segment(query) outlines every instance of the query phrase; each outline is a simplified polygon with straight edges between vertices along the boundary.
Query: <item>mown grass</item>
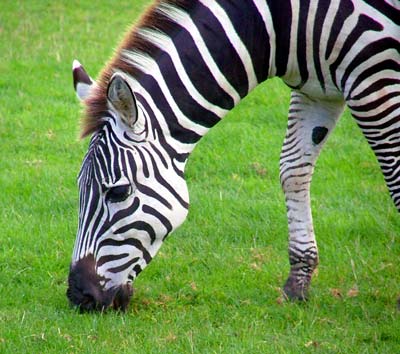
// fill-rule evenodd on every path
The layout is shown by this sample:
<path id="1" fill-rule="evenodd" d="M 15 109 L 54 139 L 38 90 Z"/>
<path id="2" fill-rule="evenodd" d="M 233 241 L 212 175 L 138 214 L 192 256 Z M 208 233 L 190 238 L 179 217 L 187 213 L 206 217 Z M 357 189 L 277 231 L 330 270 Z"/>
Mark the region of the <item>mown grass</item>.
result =
<path id="1" fill-rule="evenodd" d="M 395 353 L 400 351 L 400 321 L 396 305 L 400 276 L 398 269 L 400 218 L 391 201 L 372 153 L 349 115 L 343 117 L 319 159 L 312 187 L 313 213 L 322 262 L 312 284 L 311 299 L 305 304 L 281 303 L 280 288 L 288 274 L 287 247 L 287 231 L 284 200 L 278 177 L 279 154 L 285 131 L 289 91 L 278 81 L 274 80 L 260 86 L 202 140 L 188 163 L 187 176 L 191 197 L 191 208 L 188 220 L 165 244 L 156 258 L 136 282 L 137 291 L 127 313 L 81 314 L 70 308 L 65 297 L 66 281 L 77 221 L 77 191 L 75 179 L 88 142 L 77 140 L 79 106 L 73 93 L 70 70 L 72 60 L 78 57 L 94 77 L 109 57 L 125 29 L 146 5 L 147 1 L 120 1 L 118 6 L 106 1 L 5 1 L 1 3 L 0 20 L 0 231 L 0 352 L 11 353 Z"/>

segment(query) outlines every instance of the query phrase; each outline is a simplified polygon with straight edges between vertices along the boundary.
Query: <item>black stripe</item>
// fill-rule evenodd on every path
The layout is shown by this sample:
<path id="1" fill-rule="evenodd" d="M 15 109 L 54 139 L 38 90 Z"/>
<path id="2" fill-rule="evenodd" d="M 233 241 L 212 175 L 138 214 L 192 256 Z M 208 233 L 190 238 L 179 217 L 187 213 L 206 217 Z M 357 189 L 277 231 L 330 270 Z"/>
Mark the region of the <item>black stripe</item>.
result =
<path id="1" fill-rule="evenodd" d="M 223 108 L 229 110 L 233 108 L 233 99 L 218 85 L 203 58 L 198 50 L 191 34 L 183 26 L 179 32 L 172 39 L 178 51 L 178 53 L 186 72 L 194 85 L 201 95 L 215 105 Z M 163 76 L 168 73 L 169 85 L 171 92 L 176 94 L 178 104 L 182 97 L 178 97 L 186 90 L 175 85 L 182 85 L 179 79 L 177 79 L 177 74 L 172 63 L 167 63 L 168 58 L 165 56 L 161 57 Z M 222 31 L 217 33 L 213 32 L 204 33 L 204 29 L 208 29 L 210 23 L 205 21 L 204 16 L 209 16 L 204 11 L 204 6 L 199 3 L 196 11 L 196 15 L 192 18 L 207 45 L 207 40 L 211 35 L 215 34 L 221 37 L 223 33 Z M 209 18 L 210 21 L 215 22 L 215 19 Z M 219 39 L 219 45 L 222 45 L 220 37 Z M 186 106 L 190 103 L 186 101 Z M 229 45 L 229 43 L 223 43 Z"/>
<path id="2" fill-rule="evenodd" d="M 223 8 L 224 8 L 234 27 L 236 32 L 247 49 L 250 55 L 258 82 L 262 82 L 268 78 L 269 71 L 270 49 L 270 39 L 266 29 L 265 24 L 257 8 L 252 1 L 243 1 L 217 0 Z M 232 56 L 227 63 L 230 65 L 235 64 Z M 224 51 L 220 49 L 217 51 Z"/>
<path id="3" fill-rule="evenodd" d="M 188 153 L 178 153 L 172 146 L 168 144 L 164 136 L 164 134 L 158 121 L 152 110 L 144 98 L 140 94 L 136 93 L 137 98 L 138 98 L 145 109 L 151 121 L 151 125 L 153 130 L 153 135 L 158 137 L 158 140 L 160 144 L 170 157 L 184 163 L 188 157 Z"/>
<path id="4" fill-rule="evenodd" d="M 179 194 L 162 176 L 162 175 L 159 170 L 156 162 L 153 156 L 148 152 L 149 156 L 152 161 L 154 175 L 157 181 L 158 182 L 170 192 L 175 198 L 184 208 L 188 209 L 189 205 Z"/>
<path id="5" fill-rule="evenodd" d="M 121 254 L 111 255 L 107 255 L 100 257 L 96 264 L 97 267 L 101 267 L 103 264 L 125 258 L 129 256 L 129 253 L 123 253 Z"/>
<path id="6" fill-rule="evenodd" d="M 120 148 L 129 149 L 131 148 L 131 146 L 127 144 L 122 141 L 111 127 L 109 124 L 109 133 L 112 137 L 115 142 Z M 124 138 L 128 140 L 131 140 L 129 136 L 125 131 L 124 133 Z"/>
<path id="7" fill-rule="evenodd" d="M 360 127 L 363 129 L 367 130 L 372 129 L 377 130 L 382 129 L 386 127 L 389 127 L 394 124 L 399 122 L 399 115 L 398 115 L 386 122 L 379 124 L 378 125 L 379 121 L 387 117 L 393 112 L 394 112 L 400 108 L 400 102 L 395 104 L 394 104 L 378 114 L 369 117 L 365 117 L 354 115 L 353 115 L 359 122 Z M 364 125 L 363 122 L 368 123 L 374 122 L 377 124 L 371 125 L 372 124 Z"/>
<path id="8" fill-rule="evenodd" d="M 315 15 L 315 19 L 313 31 L 313 55 L 315 70 L 322 89 L 325 93 L 325 83 L 321 67 L 321 58 L 320 54 L 321 38 L 324 23 L 329 6 L 331 2 L 325 1 L 320 1 L 317 7 L 317 10 Z"/>
<path id="9" fill-rule="evenodd" d="M 382 141 L 387 140 L 390 142 L 391 141 L 389 140 L 396 139 L 395 137 L 400 135 L 400 127 L 396 128 L 394 128 L 390 130 L 385 133 L 384 132 L 379 134 L 379 137 L 378 137 L 374 139 L 378 139 Z M 392 162 L 388 165 L 393 165 L 393 160 Z M 365 132 L 366 137 L 368 133 L 369 132 Z M 392 124 L 393 122 L 391 121 L 388 123 Z M 368 139 L 369 139 L 371 140 L 372 139 L 368 137 Z M 399 120 L 400 118 L 400 117 L 398 118 Z"/>
<path id="10" fill-rule="evenodd" d="M 359 112 L 367 112 L 375 109 L 382 105 L 384 103 L 395 97 L 400 96 L 400 92 L 391 92 L 386 95 L 379 97 L 380 98 L 369 103 L 367 103 L 363 105 L 354 106 L 354 105 L 349 106 L 349 107 L 352 111 Z"/>
<path id="11" fill-rule="evenodd" d="M 295 174 L 287 176 L 283 179 L 281 178 L 281 183 L 283 186 L 286 182 L 288 180 L 292 178 L 301 177 L 305 177 L 309 178 L 310 177 L 309 173 L 304 173 L 302 174 Z M 307 184 L 311 182 L 311 181 L 312 180 L 308 179 L 306 180 L 305 180 L 304 184 Z M 292 199 L 290 200 L 296 202 L 296 200 Z M 283 173 L 282 175 L 281 177 L 283 177 Z"/>
<path id="12" fill-rule="evenodd" d="M 84 195 L 84 199 L 82 205 L 86 206 L 86 210 L 82 210 L 82 215 L 86 214 L 87 218 L 81 221 L 83 221 L 81 230 L 86 231 L 84 242 L 84 249 L 87 249 L 87 245 L 90 243 L 93 238 L 94 234 L 94 230 L 98 225 L 101 218 L 103 216 L 104 210 L 102 203 L 99 196 L 100 195 L 99 186 L 94 180 L 91 186 L 85 187 L 83 191 Z M 92 229 L 89 229 L 89 226 L 94 216 L 99 203 L 101 207 L 99 213 L 94 221 Z M 91 190 L 93 192 L 92 196 L 93 197 L 89 198 Z"/>
<path id="13" fill-rule="evenodd" d="M 300 89 L 304 84 L 307 80 L 309 76 L 307 65 L 307 23 L 309 11 L 310 0 L 303 0 L 299 2 L 300 7 L 299 12 L 298 24 L 297 37 L 297 59 L 301 81 L 298 85 L 292 88 Z"/>
<path id="14" fill-rule="evenodd" d="M 136 276 L 141 273 L 142 269 L 143 270 L 140 265 L 139 266 L 138 264 L 134 266 L 133 271 L 135 272 Z M 134 277 L 130 278 L 133 279 L 133 278 Z"/>
<path id="15" fill-rule="evenodd" d="M 147 232 L 150 238 L 151 242 L 152 245 L 156 239 L 156 235 L 154 230 L 152 226 L 146 222 L 142 221 L 136 221 L 129 224 L 123 226 L 115 231 L 114 232 L 115 235 L 120 234 L 122 234 L 133 229 Z"/>
<path id="16" fill-rule="evenodd" d="M 372 93 L 380 91 L 380 90 L 389 86 L 394 85 L 400 84 L 400 80 L 399 79 L 383 78 L 385 79 L 381 79 L 374 82 L 360 93 L 352 98 L 352 100 L 357 100 L 362 98 Z"/>
<path id="17" fill-rule="evenodd" d="M 220 121 L 219 117 L 209 110 L 200 105 L 191 95 L 183 84 L 177 72 L 173 62 L 168 54 L 161 54 L 157 61 L 169 91 L 182 113 L 192 121 L 205 127 L 210 128 Z M 204 98 L 217 106 L 221 104 L 220 99 L 214 90 L 218 87 L 207 67 L 203 68 L 200 53 L 197 53 L 190 36 L 183 28 L 173 39 L 181 57 L 185 70 L 189 77 L 192 83 Z M 185 54 L 189 52 L 190 56 Z"/>
<path id="18" fill-rule="evenodd" d="M 215 15 L 206 7 L 199 3 L 196 9 L 196 16 L 193 16 L 192 19 L 196 25 L 210 53 L 221 72 L 238 93 L 240 97 L 244 97 L 248 92 L 248 81 L 244 66 L 239 56 L 227 37 L 225 32 Z M 226 107 L 233 107 L 233 103 L 231 100 L 226 103 Z M 196 71 L 196 67 L 193 62 L 192 66 Z M 195 57 L 190 59 L 197 61 Z M 189 61 L 189 57 L 185 60 Z"/>
<path id="19" fill-rule="evenodd" d="M 142 209 L 144 213 L 149 214 L 157 218 L 164 226 L 167 230 L 167 234 L 165 237 L 171 232 L 173 228 L 172 225 L 168 219 L 163 215 L 153 208 L 147 205 L 143 205 Z"/>
<path id="20" fill-rule="evenodd" d="M 142 162 L 142 168 L 144 176 L 144 177 L 148 178 L 150 175 L 149 170 L 147 164 L 147 162 L 142 152 L 141 153 L 141 149 L 137 148 L 136 150 L 138 153 Z"/>
<path id="21" fill-rule="evenodd" d="M 341 0 L 331 28 L 331 30 L 327 45 L 325 56 L 325 59 L 328 59 L 335 45 L 336 41 L 345 21 L 354 11 L 354 6 L 351 0 Z"/>
<path id="22" fill-rule="evenodd" d="M 100 209 L 98 214 L 92 225 L 92 229 L 88 230 L 88 235 L 90 235 L 90 241 L 91 243 L 93 239 L 94 241 L 94 248 L 96 249 L 98 241 L 99 241 L 99 237 L 109 229 L 110 225 L 108 221 L 108 217 L 104 217 L 106 216 L 104 215 L 108 213 L 108 211 L 104 206 L 104 204 L 101 198 L 97 200 L 97 203 L 100 204 Z M 98 231 L 96 235 L 95 232 L 100 225 L 100 227 Z M 86 245 L 85 249 L 89 248 Z M 93 217 L 93 214 L 90 215 Z"/>
<path id="23" fill-rule="evenodd" d="M 111 158 L 109 161 L 112 171 L 109 172 L 111 172 L 111 176 L 114 175 L 115 181 L 112 182 L 118 181 L 121 177 L 121 168 L 119 158 L 119 146 L 117 142 L 113 139 L 113 136 L 112 129 L 109 134 L 106 134 L 107 138 L 106 142 L 107 146 L 111 153 Z"/>
<path id="24" fill-rule="evenodd" d="M 397 25 L 400 26 L 400 14 L 399 7 L 394 7 L 385 1 L 379 0 L 363 0 L 375 9 L 383 14 Z M 398 3 L 398 0 L 393 0 Z"/>
<path id="25" fill-rule="evenodd" d="M 290 156 L 299 154 L 301 150 L 302 149 L 298 148 L 296 150 L 292 150 L 297 147 L 298 144 L 296 142 L 296 145 L 289 148 L 287 148 L 284 151 L 282 148 L 281 156 L 280 160 L 285 160 L 286 162 L 286 158 Z M 286 145 L 284 146 L 286 147 Z"/>
<path id="26" fill-rule="evenodd" d="M 293 155 L 296 156 L 290 159 L 285 159 L 284 164 L 293 163 L 295 162 L 303 159 L 303 156 L 299 154 L 298 155 L 294 155 L 294 152 Z M 282 164 L 283 166 L 283 163 Z"/>
<path id="27" fill-rule="evenodd" d="M 101 248 L 106 246 L 117 247 L 132 246 L 139 250 L 143 253 L 143 257 L 147 264 L 151 261 L 152 257 L 151 256 L 146 249 L 139 240 L 133 238 L 129 238 L 122 240 L 116 240 L 108 238 L 100 242 L 99 247 Z"/>
<path id="28" fill-rule="evenodd" d="M 168 103 L 156 80 L 151 76 L 144 73 L 140 78 L 140 83 L 147 91 L 152 93 L 152 97 L 159 110 L 161 111 L 165 119 L 166 124 L 167 124 L 172 137 L 177 140 L 183 143 L 190 144 L 198 143 L 202 136 L 193 131 L 185 128 L 180 125 L 174 113 Z M 151 116 L 151 109 L 147 111 Z"/>
<path id="29" fill-rule="evenodd" d="M 353 83 L 346 98 L 346 100 L 350 100 L 352 92 L 365 80 L 366 80 L 376 73 L 377 73 L 384 70 L 391 70 L 396 72 L 400 72 L 400 64 L 395 61 L 391 59 L 388 59 L 383 61 L 368 68 L 359 74 Z"/>
<path id="30" fill-rule="evenodd" d="M 168 168 L 168 166 L 167 162 L 162 154 L 156 146 L 150 141 L 149 142 L 149 143 L 152 148 L 159 157 L 161 161 L 161 162 L 165 168 Z"/>
<path id="31" fill-rule="evenodd" d="M 138 167 L 135 159 L 133 150 L 131 148 L 130 150 L 126 150 L 126 154 L 128 162 L 129 167 L 132 173 L 133 181 L 136 186 L 137 184 L 137 177 Z M 133 148 L 137 150 L 139 150 L 135 148 L 135 147 Z"/>
<path id="32" fill-rule="evenodd" d="M 312 167 L 313 165 L 312 163 L 306 162 L 304 163 L 303 163 L 293 166 L 286 167 L 283 172 L 285 174 L 290 170 L 294 170 L 306 167 Z"/>
<path id="33" fill-rule="evenodd" d="M 384 38 L 373 42 L 368 45 L 359 52 L 347 66 L 343 76 L 341 80 L 341 86 L 343 89 L 348 78 L 355 69 L 361 65 L 367 60 L 373 56 L 383 52 L 389 49 L 397 49 L 397 52 L 400 53 L 400 42 L 392 38 Z M 380 26 L 378 23 L 376 28 L 380 28 Z"/>
<path id="34" fill-rule="evenodd" d="M 358 41 L 362 34 L 369 30 L 376 31 L 382 30 L 382 26 L 371 18 L 363 14 L 359 16 L 357 23 L 355 27 L 352 31 L 347 37 L 343 44 L 342 44 L 340 52 L 335 62 L 330 65 L 330 70 L 333 82 L 338 89 L 343 89 L 344 86 L 338 87 L 336 79 L 336 73 L 337 69 L 342 62 L 344 58 L 348 53 L 356 42 Z M 358 54 L 356 57 L 358 59 L 353 60 L 354 64 L 350 64 L 353 66 L 360 63 L 359 57 L 360 58 L 364 57 L 364 61 L 366 59 L 365 54 L 365 49 L 362 51 L 363 55 Z M 343 76 L 345 77 L 351 72 L 351 68 L 348 66 L 346 69 L 346 73 L 348 73 Z M 346 79 L 342 79 L 342 86 L 344 81 Z"/>
<path id="35" fill-rule="evenodd" d="M 137 210 L 138 209 L 140 204 L 139 199 L 138 197 L 135 197 L 133 203 L 129 205 L 126 209 L 119 210 L 119 211 L 115 213 L 110 221 L 110 224 L 113 225 L 118 221 L 126 218 L 133 215 Z"/>
<path id="36" fill-rule="evenodd" d="M 129 268 L 140 259 L 139 257 L 135 257 L 129 261 L 119 266 L 112 268 L 108 269 L 108 272 L 113 273 L 118 273 L 123 271 Z"/>
<path id="37" fill-rule="evenodd" d="M 286 74 L 289 56 L 290 44 L 291 31 L 292 23 L 292 13 L 291 2 L 286 0 L 282 1 L 271 0 L 267 0 L 271 13 L 272 18 L 273 26 L 275 30 L 275 36 L 276 40 L 275 47 L 276 53 L 275 57 L 276 75 L 280 77 Z"/>
<path id="38" fill-rule="evenodd" d="M 119 147 L 119 153 L 120 161 L 121 177 L 123 174 L 128 175 L 127 171 L 130 170 L 130 164 L 129 166 L 126 157 L 126 150 L 120 146 Z"/>
<path id="39" fill-rule="evenodd" d="M 169 209 L 172 210 L 172 206 L 166 199 L 159 195 L 159 194 L 149 187 L 148 186 L 137 183 L 136 185 L 139 191 L 144 194 L 153 198 L 158 201 Z"/>
<path id="40" fill-rule="evenodd" d="M 145 108 L 147 112 L 152 123 L 151 125 L 153 130 L 153 135 L 157 138 L 159 143 L 163 148 L 164 151 L 170 156 L 172 164 L 172 168 L 177 175 L 184 178 L 183 172 L 176 166 L 175 161 L 176 160 L 180 162 L 185 162 L 190 154 L 186 153 L 178 153 L 172 146 L 168 144 L 164 136 L 164 134 L 155 116 L 147 103 L 143 98 L 143 97 L 138 94 L 136 94 L 142 104 Z"/>
<path id="41" fill-rule="evenodd" d="M 111 157 L 110 150 L 107 146 L 102 140 L 98 145 L 96 151 L 95 157 L 93 161 L 95 167 L 95 171 L 100 177 L 98 180 L 99 181 L 101 180 L 101 172 L 103 172 L 103 175 L 107 176 L 111 176 L 111 174 L 110 165 L 112 160 Z M 108 180 L 105 182 L 109 183 L 112 181 Z"/>

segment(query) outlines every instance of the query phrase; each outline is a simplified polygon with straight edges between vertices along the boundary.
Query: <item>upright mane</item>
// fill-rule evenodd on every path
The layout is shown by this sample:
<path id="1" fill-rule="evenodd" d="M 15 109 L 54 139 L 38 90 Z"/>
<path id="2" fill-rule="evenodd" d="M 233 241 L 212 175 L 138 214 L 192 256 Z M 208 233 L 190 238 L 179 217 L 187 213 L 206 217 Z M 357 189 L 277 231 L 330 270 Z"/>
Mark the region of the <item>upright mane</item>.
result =
<path id="1" fill-rule="evenodd" d="M 119 71 L 126 73 L 135 78 L 139 77 L 141 73 L 139 69 L 127 63 L 123 59 L 122 52 L 126 50 L 142 53 L 155 57 L 160 49 L 137 33 L 139 29 L 151 29 L 159 31 L 171 36 L 177 29 L 177 25 L 164 15 L 160 8 L 164 5 L 170 5 L 188 11 L 195 3 L 189 0 L 158 0 L 150 6 L 141 17 L 138 22 L 131 27 L 124 36 L 124 38 L 111 59 L 102 71 L 96 81 L 96 83 L 91 94 L 85 101 L 85 110 L 81 125 L 81 138 L 87 137 L 100 129 L 104 123 L 103 119 L 107 114 L 108 109 L 107 102 L 107 90 L 108 84 L 114 72 Z"/>

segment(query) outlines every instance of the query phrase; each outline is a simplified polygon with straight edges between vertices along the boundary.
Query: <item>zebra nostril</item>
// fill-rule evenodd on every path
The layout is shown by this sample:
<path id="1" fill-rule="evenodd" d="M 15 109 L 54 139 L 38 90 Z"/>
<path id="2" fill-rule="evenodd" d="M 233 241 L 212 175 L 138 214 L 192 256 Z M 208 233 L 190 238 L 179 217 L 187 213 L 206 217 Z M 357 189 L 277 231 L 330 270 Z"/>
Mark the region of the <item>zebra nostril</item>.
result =
<path id="1" fill-rule="evenodd" d="M 96 303 L 96 301 L 95 297 L 91 294 L 87 292 L 83 292 L 82 303 L 83 304 L 92 304 Z"/>
<path id="2" fill-rule="evenodd" d="M 93 256 L 88 256 L 81 259 L 77 262 L 71 265 L 68 282 L 67 296 L 72 305 L 76 306 L 81 312 L 92 311 L 103 311 L 111 304 L 111 300 L 109 294 L 103 290 L 100 284 L 100 277 L 96 274 L 94 258 Z"/>
<path id="3" fill-rule="evenodd" d="M 71 304 L 77 308 L 81 312 L 104 311 L 110 307 L 115 309 L 124 311 L 127 307 L 133 294 L 133 289 L 131 283 L 127 283 L 116 287 L 105 289 L 102 282 L 103 278 L 96 274 L 94 258 L 93 256 L 83 258 L 71 265 L 68 280 L 68 288 L 66 294 Z"/>
<path id="4" fill-rule="evenodd" d="M 79 308 L 80 312 L 103 311 L 109 306 L 109 302 L 106 296 L 100 296 L 103 294 L 95 289 L 93 291 L 87 290 L 79 290 L 75 292 L 76 295 L 72 302 Z"/>
<path id="5" fill-rule="evenodd" d="M 121 286 L 116 293 L 114 297 L 113 303 L 113 307 L 115 310 L 119 310 L 124 311 L 126 310 L 128 306 L 134 290 L 131 284 L 130 283 L 126 283 L 126 284 Z"/>
<path id="6" fill-rule="evenodd" d="M 81 312 L 87 311 L 91 311 L 97 308 L 95 299 L 92 295 L 86 294 L 85 293 L 82 297 L 81 302 L 79 305 L 79 308 Z"/>

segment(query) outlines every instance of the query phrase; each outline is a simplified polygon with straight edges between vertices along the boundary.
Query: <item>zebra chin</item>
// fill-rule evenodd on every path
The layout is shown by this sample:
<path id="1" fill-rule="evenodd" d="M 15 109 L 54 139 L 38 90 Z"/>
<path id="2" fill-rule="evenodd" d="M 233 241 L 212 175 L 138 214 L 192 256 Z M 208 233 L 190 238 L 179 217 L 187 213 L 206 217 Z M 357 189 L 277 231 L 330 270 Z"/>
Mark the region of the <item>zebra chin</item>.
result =
<path id="1" fill-rule="evenodd" d="M 76 307 L 82 312 L 87 312 L 98 311 L 103 312 L 111 307 L 115 310 L 126 311 L 133 293 L 133 289 L 131 283 L 126 283 L 119 286 L 108 289 L 104 289 L 101 284 L 105 279 L 99 276 L 95 270 L 95 260 L 92 255 L 88 255 L 71 265 L 68 280 L 68 288 L 66 294 L 71 304 Z"/>

